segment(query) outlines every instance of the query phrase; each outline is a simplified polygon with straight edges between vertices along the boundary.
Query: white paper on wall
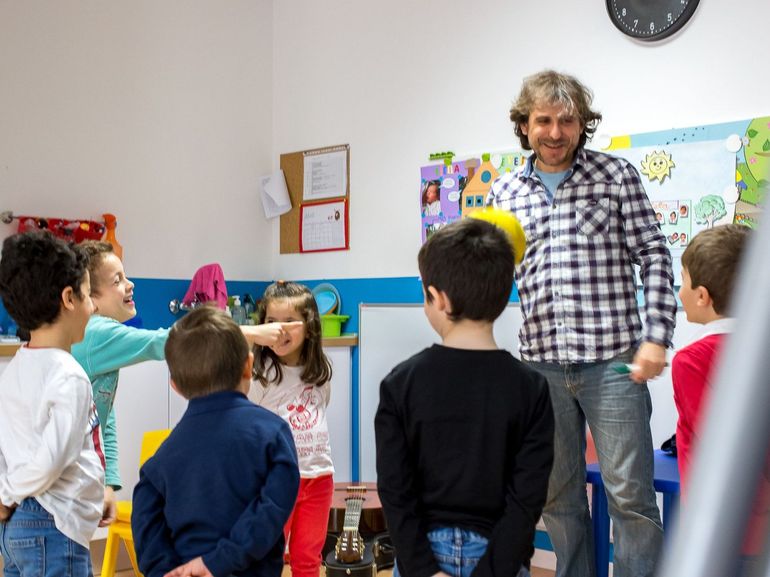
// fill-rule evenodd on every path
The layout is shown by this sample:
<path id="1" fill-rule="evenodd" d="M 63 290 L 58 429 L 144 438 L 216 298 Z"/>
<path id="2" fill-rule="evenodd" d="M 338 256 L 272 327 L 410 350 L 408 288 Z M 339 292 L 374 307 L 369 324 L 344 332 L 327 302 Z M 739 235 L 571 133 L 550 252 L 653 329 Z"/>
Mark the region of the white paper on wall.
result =
<path id="1" fill-rule="evenodd" d="M 269 219 L 286 213 L 290 211 L 292 207 L 283 171 L 279 170 L 272 174 L 261 178 L 261 190 L 260 192 L 265 216 Z"/>

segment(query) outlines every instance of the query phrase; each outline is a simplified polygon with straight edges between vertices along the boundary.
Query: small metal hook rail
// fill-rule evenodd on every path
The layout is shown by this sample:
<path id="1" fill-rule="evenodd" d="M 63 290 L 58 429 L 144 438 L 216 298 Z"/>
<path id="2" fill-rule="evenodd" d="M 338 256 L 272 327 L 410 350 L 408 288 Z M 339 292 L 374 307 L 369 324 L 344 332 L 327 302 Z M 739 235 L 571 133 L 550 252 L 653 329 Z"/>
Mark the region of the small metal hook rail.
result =
<path id="1" fill-rule="evenodd" d="M 196 293 L 193 301 L 188 304 L 179 299 L 172 299 L 169 303 L 168 307 L 170 312 L 175 315 L 179 314 L 182 311 L 189 311 L 206 304 L 205 300 L 200 297 L 204 296 L 200 293 Z"/>
<path id="2" fill-rule="evenodd" d="M 0 221 L 4 224 L 11 224 L 14 220 L 18 220 L 22 218 L 36 218 L 40 219 L 40 217 L 30 217 L 18 216 L 13 213 L 13 211 L 2 211 L 0 214 Z M 67 219 L 73 222 L 80 220 L 81 221 L 95 222 L 104 225 L 107 223 L 103 220 L 85 219 Z M 40 220 L 48 220 L 44 218 Z M 55 219 L 58 220 L 64 220 L 62 219 Z"/>

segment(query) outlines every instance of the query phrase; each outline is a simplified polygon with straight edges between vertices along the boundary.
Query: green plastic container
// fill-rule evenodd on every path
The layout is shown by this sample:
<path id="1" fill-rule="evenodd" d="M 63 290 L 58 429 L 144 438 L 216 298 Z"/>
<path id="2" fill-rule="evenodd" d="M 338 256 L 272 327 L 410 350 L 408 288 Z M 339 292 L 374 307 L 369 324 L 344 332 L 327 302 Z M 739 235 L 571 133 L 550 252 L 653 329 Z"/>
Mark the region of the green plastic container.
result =
<path id="1" fill-rule="evenodd" d="M 321 322 L 321 331 L 323 337 L 339 337 L 341 334 L 341 325 L 349 319 L 349 315 L 326 314 L 320 316 Z"/>

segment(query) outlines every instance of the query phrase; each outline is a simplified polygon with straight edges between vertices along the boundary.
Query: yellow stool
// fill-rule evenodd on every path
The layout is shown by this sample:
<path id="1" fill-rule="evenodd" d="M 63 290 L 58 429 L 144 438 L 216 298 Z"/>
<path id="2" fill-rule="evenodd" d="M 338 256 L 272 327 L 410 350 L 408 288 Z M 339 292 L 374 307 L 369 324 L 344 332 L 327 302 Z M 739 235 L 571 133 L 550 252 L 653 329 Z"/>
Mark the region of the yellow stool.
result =
<path id="1" fill-rule="evenodd" d="M 101 577 L 115 577 L 119 544 L 122 539 L 129 556 L 135 575 L 141 577 L 136 558 L 131 527 L 132 502 L 128 501 L 118 501 L 116 519 L 109 527 L 101 573 Z M 170 433 L 170 429 L 165 429 L 154 431 L 144 432 L 140 453 L 140 468 L 157 450 Z"/>

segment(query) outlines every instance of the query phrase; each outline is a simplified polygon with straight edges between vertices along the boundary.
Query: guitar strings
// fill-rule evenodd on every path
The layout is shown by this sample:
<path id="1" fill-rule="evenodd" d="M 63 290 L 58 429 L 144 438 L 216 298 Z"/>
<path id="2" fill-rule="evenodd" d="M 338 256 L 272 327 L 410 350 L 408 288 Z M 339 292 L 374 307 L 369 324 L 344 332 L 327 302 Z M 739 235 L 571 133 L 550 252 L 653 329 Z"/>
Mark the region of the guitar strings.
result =
<path id="1" fill-rule="evenodd" d="M 350 488 L 349 492 L 352 496 L 346 498 L 346 508 L 345 517 L 343 525 L 343 530 L 348 531 L 356 531 L 358 530 L 364 497 L 365 488 L 361 489 L 357 488 Z"/>

